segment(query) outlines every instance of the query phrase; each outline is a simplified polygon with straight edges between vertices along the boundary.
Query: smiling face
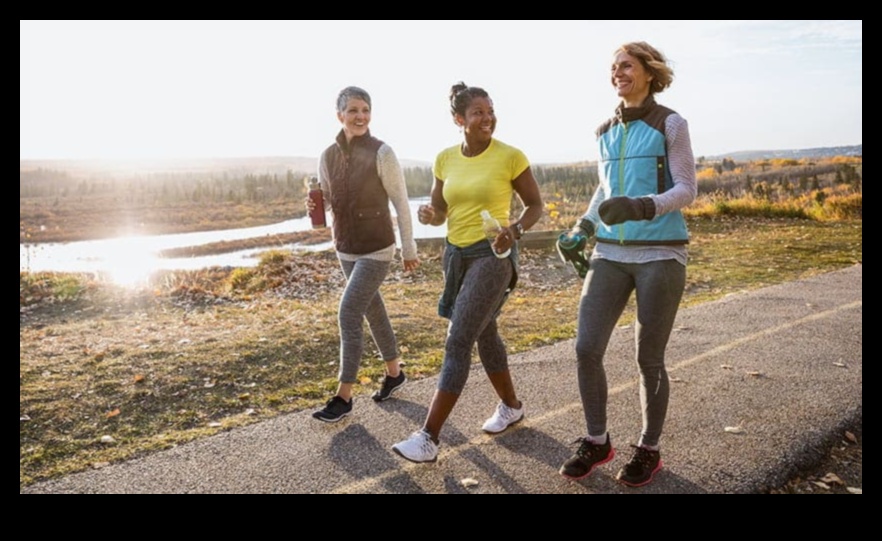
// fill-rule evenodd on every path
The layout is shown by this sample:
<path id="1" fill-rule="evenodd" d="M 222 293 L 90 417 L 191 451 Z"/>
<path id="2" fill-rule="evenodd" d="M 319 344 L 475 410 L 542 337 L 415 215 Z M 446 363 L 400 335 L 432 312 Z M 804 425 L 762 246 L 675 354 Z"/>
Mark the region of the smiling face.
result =
<path id="1" fill-rule="evenodd" d="M 645 68 L 640 60 L 624 51 L 620 51 L 614 56 L 611 68 L 611 81 L 618 95 L 624 102 L 627 107 L 635 107 L 641 105 L 650 92 L 650 85 L 653 79 L 652 75 Z"/>
<path id="2" fill-rule="evenodd" d="M 496 118 L 491 99 L 486 97 L 473 97 L 467 108 L 464 115 L 456 114 L 455 118 L 457 125 L 461 126 L 468 146 L 477 145 L 488 144 L 496 127 Z"/>
<path id="3" fill-rule="evenodd" d="M 346 107 L 342 111 L 338 111 L 337 114 L 339 120 L 343 126 L 343 131 L 348 142 L 354 137 L 367 134 L 369 124 L 371 119 L 371 107 L 366 101 L 356 98 L 352 98 L 347 101 Z"/>

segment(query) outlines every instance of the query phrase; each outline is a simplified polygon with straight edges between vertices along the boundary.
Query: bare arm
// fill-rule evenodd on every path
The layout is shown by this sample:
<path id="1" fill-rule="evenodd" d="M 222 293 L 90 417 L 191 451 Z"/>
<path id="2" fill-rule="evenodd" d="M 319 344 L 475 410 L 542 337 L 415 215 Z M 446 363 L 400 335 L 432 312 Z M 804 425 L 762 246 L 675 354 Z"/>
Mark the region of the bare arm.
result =
<path id="1" fill-rule="evenodd" d="M 446 223 L 448 207 L 443 195 L 443 181 L 436 177 L 434 181 L 431 197 L 431 204 L 427 205 L 422 205 L 418 210 L 418 218 L 421 223 L 430 225 L 439 226 Z"/>
<path id="2" fill-rule="evenodd" d="M 512 223 L 510 228 L 514 228 L 516 224 L 520 223 L 524 231 L 528 230 L 536 224 L 542 216 L 543 210 L 543 205 L 539 187 L 529 167 L 516 178 L 512 182 L 515 191 L 518 195 L 524 207 L 524 209 L 519 219 Z"/>
<path id="3" fill-rule="evenodd" d="M 525 231 L 534 225 L 541 217 L 543 210 L 541 195 L 536 181 L 529 167 L 512 181 L 513 187 L 525 208 L 518 220 L 514 221 L 506 228 L 501 229 L 493 244 L 494 249 L 498 252 L 504 252 L 513 246 L 517 239 L 516 227 L 519 222 Z"/>

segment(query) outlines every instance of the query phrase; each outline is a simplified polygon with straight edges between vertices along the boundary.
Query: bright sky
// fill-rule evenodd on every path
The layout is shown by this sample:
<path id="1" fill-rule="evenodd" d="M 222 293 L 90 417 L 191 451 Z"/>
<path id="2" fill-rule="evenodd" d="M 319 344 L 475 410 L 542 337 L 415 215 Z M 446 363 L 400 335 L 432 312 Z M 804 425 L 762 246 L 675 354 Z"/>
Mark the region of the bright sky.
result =
<path id="1" fill-rule="evenodd" d="M 339 131 L 334 105 L 338 91 L 349 84 L 364 87 L 373 98 L 372 133 L 387 142 L 401 159 L 432 161 L 438 151 L 461 140 L 449 114 L 448 89 L 459 80 L 488 90 L 498 115 L 497 138 L 522 149 L 534 164 L 596 160 L 593 129 L 611 114 L 618 101 L 607 77 L 613 50 L 626 41 L 644 40 L 671 58 L 676 80 L 657 100 L 679 112 L 689 123 L 695 156 L 761 149 L 789 149 L 862 144 L 862 21 L 244 21 L 240 22 L 156 21 L 20 21 L 20 159 L 117 159 L 288 156 L 317 157 Z"/>

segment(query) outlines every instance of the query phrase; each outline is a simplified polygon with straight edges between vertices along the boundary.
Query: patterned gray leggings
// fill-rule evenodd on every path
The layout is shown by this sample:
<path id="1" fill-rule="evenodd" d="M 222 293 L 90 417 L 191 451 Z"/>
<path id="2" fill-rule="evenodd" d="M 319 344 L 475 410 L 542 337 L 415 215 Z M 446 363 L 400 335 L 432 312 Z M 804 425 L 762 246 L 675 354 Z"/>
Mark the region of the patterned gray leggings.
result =
<path id="1" fill-rule="evenodd" d="M 364 349 L 363 322 L 367 319 L 371 333 L 384 361 L 390 361 L 399 357 L 397 343 L 379 288 L 388 273 L 391 262 L 365 259 L 354 261 L 340 261 L 342 269 L 347 279 L 347 283 L 340 301 L 338 316 L 341 344 L 338 380 L 343 383 L 355 383 L 358 370 Z"/>
<path id="2" fill-rule="evenodd" d="M 503 371 L 508 369 L 506 348 L 497 330 L 496 317 L 512 278 L 514 270 L 510 259 L 500 259 L 492 256 L 465 260 L 466 267 L 461 288 L 457 296 L 452 317 L 449 325 L 444 358 L 438 385 L 439 390 L 460 395 L 469 376 L 473 347 L 477 341 L 479 357 L 486 372 L 491 373 Z"/>
<path id="3" fill-rule="evenodd" d="M 674 259 L 638 264 L 625 264 L 602 259 L 594 259 L 583 286 L 580 304 L 576 344 L 578 382 L 589 436 L 602 436 L 607 430 L 607 406 L 608 388 L 603 362 L 605 352 L 615 326 L 632 292 L 636 290 L 637 307 L 636 338 L 636 358 L 640 375 L 640 398 L 643 414 L 643 429 L 640 445 L 658 445 L 666 415 L 669 397 L 669 381 L 665 366 L 665 352 L 685 286 L 686 268 Z"/>

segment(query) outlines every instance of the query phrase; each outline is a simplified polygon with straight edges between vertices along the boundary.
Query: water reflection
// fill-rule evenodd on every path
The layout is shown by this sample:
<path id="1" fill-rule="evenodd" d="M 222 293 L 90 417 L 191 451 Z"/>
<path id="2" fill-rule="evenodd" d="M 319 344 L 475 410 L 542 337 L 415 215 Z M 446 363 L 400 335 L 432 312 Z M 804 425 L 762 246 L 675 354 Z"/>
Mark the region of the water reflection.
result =
<path id="1" fill-rule="evenodd" d="M 212 255 L 183 258 L 160 258 L 157 254 L 164 250 L 202 245 L 214 242 L 238 240 L 310 230 L 311 224 L 308 216 L 266 226 L 238 229 L 167 235 L 122 237 L 110 239 L 64 243 L 50 243 L 31 245 L 20 244 L 20 271 L 43 272 L 99 272 L 109 274 L 122 283 L 132 280 L 134 276 L 146 276 L 156 270 L 195 270 L 215 266 L 249 267 L 258 264 L 260 254 L 268 248 L 245 250 Z M 413 199 L 411 205 L 415 238 L 430 238 L 446 236 L 446 227 L 423 226 L 416 219 L 416 209 L 426 199 Z M 312 251 L 330 249 L 330 243 L 310 246 L 292 244 L 278 245 L 277 249 L 306 250 Z"/>

